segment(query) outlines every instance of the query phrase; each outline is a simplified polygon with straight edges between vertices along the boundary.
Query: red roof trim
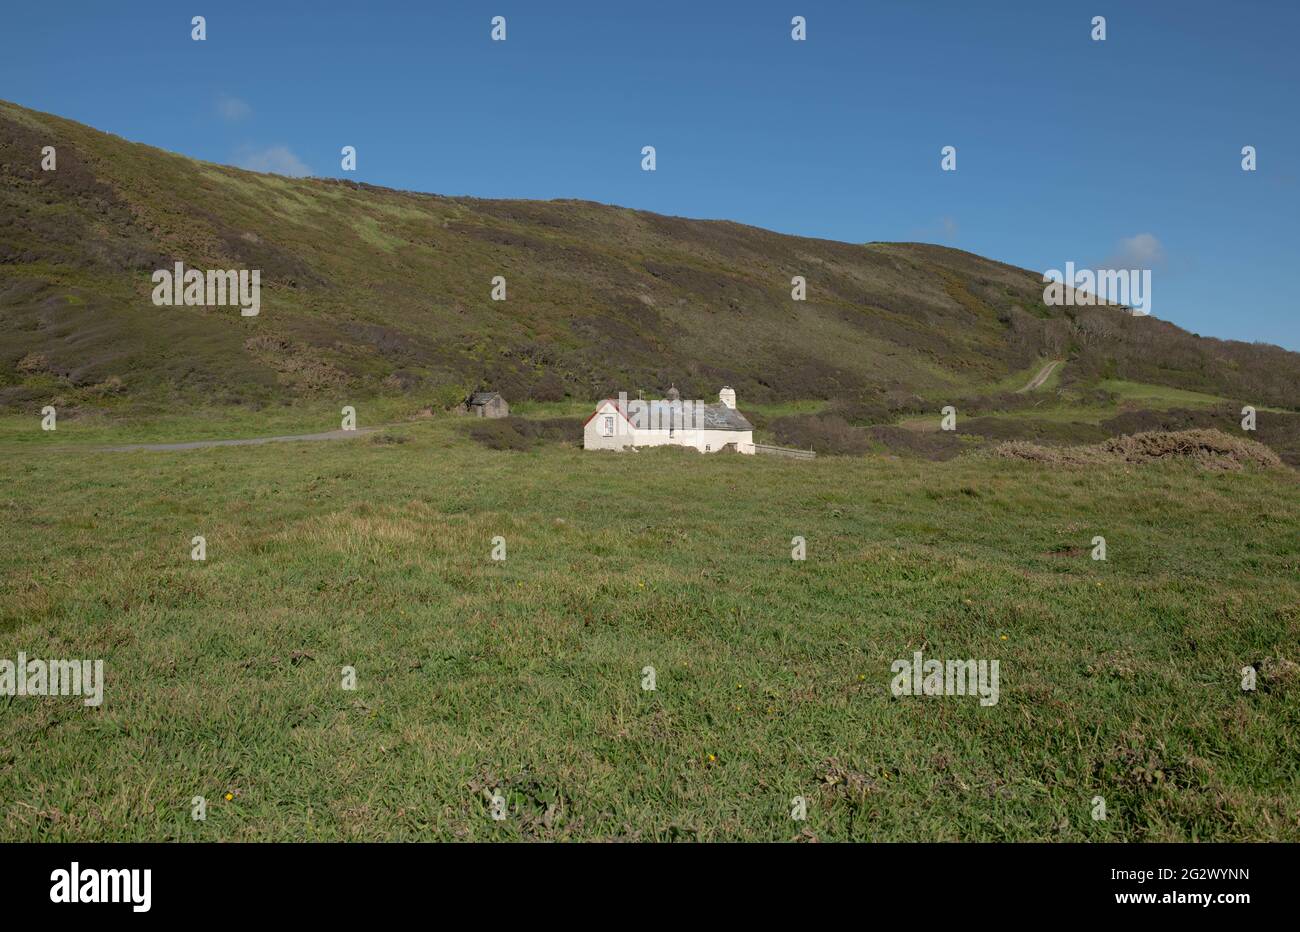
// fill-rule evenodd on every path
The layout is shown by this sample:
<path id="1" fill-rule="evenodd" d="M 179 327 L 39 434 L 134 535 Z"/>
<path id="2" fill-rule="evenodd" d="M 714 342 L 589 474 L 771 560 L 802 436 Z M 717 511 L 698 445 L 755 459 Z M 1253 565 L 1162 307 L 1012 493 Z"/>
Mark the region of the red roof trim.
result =
<path id="1" fill-rule="evenodd" d="M 595 410 L 583 423 L 584 428 L 601 410 L 607 404 L 613 405 L 615 409 L 634 429 L 635 425 L 615 400 L 607 398 L 598 403 Z"/>

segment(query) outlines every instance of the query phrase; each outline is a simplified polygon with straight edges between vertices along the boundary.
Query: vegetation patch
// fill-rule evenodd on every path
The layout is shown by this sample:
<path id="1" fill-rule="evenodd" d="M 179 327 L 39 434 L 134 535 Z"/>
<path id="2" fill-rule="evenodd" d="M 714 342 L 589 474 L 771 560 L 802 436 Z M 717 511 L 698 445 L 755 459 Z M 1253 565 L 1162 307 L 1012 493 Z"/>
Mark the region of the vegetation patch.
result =
<path id="1" fill-rule="evenodd" d="M 1243 405 L 1227 404 L 1212 407 L 1125 411 L 1101 423 L 1111 434 L 1131 434 L 1150 431 L 1175 431 L 1200 428 L 1221 430 L 1227 433 L 1240 433 L 1241 410 Z M 1300 413 L 1270 411 L 1257 411 L 1256 429 L 1251 438 L 1273 449 L 1286 464 L 1300 468 Z"/>
<path id="2" fill-rule="evenodd" d="M 1061 444 L 1075 444 L 1096 442 L 1111 436 L 1115 433 L 1097 425 L 1072 421 L 1059 421 L 1026 417 L 1000 418 L 988 416 L 964 419 L 958 422 L 958 433 L 975 435 L 993 440 L 1027 440 L 1040 443 Z"/>
<path id="3" fill-rule="evenodd" d="M 470 425 L 469 434 L 474 440 L 490 449 L 503 450 L 526 451 L 548 442 L 580 444 L 582 439 L 582 424 L 580 420 L 565 418 L 531 419 L 515 416 L 505 418 L 480 420 Z"/>
<path id="4" fill-rule="evenodd" d="M 911 430 L 893 425 L 880 425 L 866 429 L 867 436 L 891 453 L 933 461 L 943 461 L 951 459 L 972 448 L 969 442 L 964 442 L 956 432 Z"/>
<path id="5" fill-rule="evenodd" d="M 1095 445 L 1076 447 L 1046 447 L 1024 441 L 1015 441 L 999 444 L 991 450 L 993 455 L 1004 458 L 1027 460 L 1055 465 L 1141 464 L 1171 460 L 1185 460 L 1207 469 L 1239 470 L 1247 466 L 1277 468 L 1282 466 L 1282 460 L 1268 447 L 1251 440 L 1231 436 L 1216 430 L 1189 430 L 1172 432 L 1157 431 L 1112 438 Z"/>
<path id="6" fill-rule="evenodd" d="M 856 455 L 864 453 L 870 448 L 870 440 L 863 430 L 850 425 L 843 417 L 833 414 L 799 414 L 776 418 L 771 425 L 771 431 L 780 445 L 806 450 L 810 449 L 822 455 Z"/>

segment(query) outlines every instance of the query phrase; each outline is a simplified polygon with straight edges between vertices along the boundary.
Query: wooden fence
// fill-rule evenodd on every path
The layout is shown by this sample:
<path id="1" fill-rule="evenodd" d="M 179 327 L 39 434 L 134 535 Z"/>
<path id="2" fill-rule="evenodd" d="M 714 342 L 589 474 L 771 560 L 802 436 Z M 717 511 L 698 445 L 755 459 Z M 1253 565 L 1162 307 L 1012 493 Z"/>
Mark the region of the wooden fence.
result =
<path id="1" fill-rule="evenodd" d="M 815 458 L 816 454 L 813 450 L 802 450 L 755 443 L 754 447 L 757 454 L 777 455 L 789 458 L 809 460 Z"/>

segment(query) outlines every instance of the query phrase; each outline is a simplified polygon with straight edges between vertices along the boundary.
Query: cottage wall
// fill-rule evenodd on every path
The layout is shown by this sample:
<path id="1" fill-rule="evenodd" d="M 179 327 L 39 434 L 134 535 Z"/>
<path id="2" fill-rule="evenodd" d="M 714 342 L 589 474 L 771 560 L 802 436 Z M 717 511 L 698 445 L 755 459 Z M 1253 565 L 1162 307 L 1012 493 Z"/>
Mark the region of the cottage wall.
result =
<path id="1" fill-rule="evenodd" d="M 604 403 L 584 427 L 584 449 L 619 450 L 634 446 L 641 448 L 668 445 L 692 447 L 701 452 L 720 452 L 727 443 L 735 443 L 738 453 L 755 454 L 752 431 L 681 429 L 670 432 L 666 429 L 636 429 L 624 419 L 613 404 Z M 606 417 L 614 417 L 614 436 L 603 436 L 603 422 Z"/>
<path id="2" fill-rule="evenodd" d="M 604 403 L 598 408 L 596 414 L 584 425 L 584 449 L 620 450 L 632 443 L 631 433 L 632 429 L 625 419 L 618 412 L 615 406 L 609 403 Z M 602 432 L 604 420 L 606 416 L 614 418 L 614 436 L 604 436 Z"/>

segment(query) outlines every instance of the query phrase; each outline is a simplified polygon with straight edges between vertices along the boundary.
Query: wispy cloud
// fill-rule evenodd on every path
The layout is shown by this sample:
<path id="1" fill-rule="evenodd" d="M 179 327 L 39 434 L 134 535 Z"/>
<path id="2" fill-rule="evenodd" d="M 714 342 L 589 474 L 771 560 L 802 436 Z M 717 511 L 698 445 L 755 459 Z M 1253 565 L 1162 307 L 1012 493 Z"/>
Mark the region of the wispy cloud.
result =
<path id="1" fill-rule="evenodd" d="M 312 174 L 312 169 L 285 145 L 274 145 L 260 150 L 246 150 L 238 157 L 237 166 L 254 171 L 278 174 L 293 177 L 304 177 Z"/>
<path id="2" fill-rule="evenodd" d="M 216 102 L 216 109 L 221 118 L 228 122 L 239 122 L 251 116 L 252 108 L 248 103 L 238 98 L 223 94 L 219 96 Z"/>
<path id="3" fill-rule="evenodd" d="M 953 216 L 945 215 L 935 222 L 914 228 L 908 233 L 908 237 L 917 241 L 927 242 L 952 241 L 956 239 L 960 228 L 957 220 Z"/>
<path id="4" fill-rule="evenodd" d="M 1151 269 L 1164 263 L 1166 257 L 1164 247 L 1155 235 L 1148 233 L 1141 233 L 1131 237 L 1122 239 L 1113 254 L 1105 260 L 1098 264 L 1098 268 L 1118 270 Z"/>

